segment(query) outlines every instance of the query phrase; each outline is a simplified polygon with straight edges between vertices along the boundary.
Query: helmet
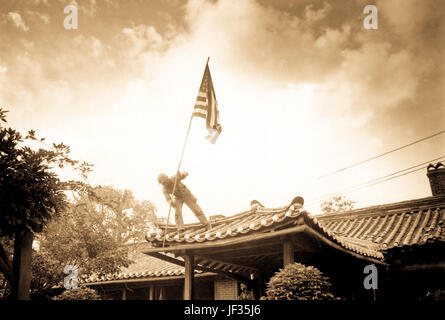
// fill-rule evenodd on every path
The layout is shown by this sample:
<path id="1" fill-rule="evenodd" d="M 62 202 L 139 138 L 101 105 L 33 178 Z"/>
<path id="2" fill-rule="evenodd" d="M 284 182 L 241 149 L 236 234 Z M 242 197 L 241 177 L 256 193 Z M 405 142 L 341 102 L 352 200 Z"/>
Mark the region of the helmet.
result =
<path id="1" fill-rule="evenodd" d="M 162 184 L 168 179 L 167 175 L 163 174 L 160 174 L 158 177 L 158 181 L 161 185 Z"/>

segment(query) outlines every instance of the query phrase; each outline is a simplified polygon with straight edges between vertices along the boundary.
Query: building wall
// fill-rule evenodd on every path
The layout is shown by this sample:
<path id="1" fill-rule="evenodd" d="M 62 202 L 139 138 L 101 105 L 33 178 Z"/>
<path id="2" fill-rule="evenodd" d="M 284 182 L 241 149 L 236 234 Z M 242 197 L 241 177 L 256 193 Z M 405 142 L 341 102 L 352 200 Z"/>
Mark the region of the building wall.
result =
<path id="1" fill-rule="evenodd" d="M 214 296 L 215 300 L 237 300 L 238 298 L 238 283 L 236 280 L 230 279 L 215 279 L 214 286 Z"/>

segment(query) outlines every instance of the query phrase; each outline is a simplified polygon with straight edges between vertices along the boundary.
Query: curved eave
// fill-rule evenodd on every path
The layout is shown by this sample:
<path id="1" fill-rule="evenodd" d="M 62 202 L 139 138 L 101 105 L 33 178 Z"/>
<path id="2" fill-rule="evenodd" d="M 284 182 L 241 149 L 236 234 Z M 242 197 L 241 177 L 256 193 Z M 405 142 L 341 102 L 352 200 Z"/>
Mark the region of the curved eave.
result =
<path id="1" fill-rule="evenodd" d="M 226 225 L 224 220 L 208 232 L 201 230 L 193 230 L 187 229 L 185 234 L 172 239 L 171 234 L 166 234 L 166 247 L 161 247 L 163 238 L 160 232 L 155 235 L 147 236 L 147 240 L 151 240 L 152 244 L 159 247 L 147 249 L 144 253 L 155 252 L 180 252 L 186 250 L 191 250 L 198 251 L 202 249 L 217 248 L 229 246 L 234 246 L 253 241 L 260 241 L 283 236 L 301 233 L 305 233 L 315 237 L 331 247 L 361 259 L 371 260 L 375 263 L 383 264 L 383 254 L 378 249 L 374 243 L 365 241 L 358 243 L 337 236 L 324 228 L 315 217 L 311 216 L 308 212 L 296 210 L 292 208 L 281 208 L 277 209 L 263 209 L 249 215 L 244 215 L 242 220 L 232 220 Z"/>
<path id="2" fill-rule="evenodd" d="M 90 286 L 94 285 L 117 284 L 123 284 L 147 282 L 156 282 L 170 280 L 168 281 L 179 280 L 184 279 L 184 273 L 179 274 L 163 276 L 156 276 L 133 278 L 111 278 L 102 280 L 98 280 L 86 282 L 82 282 L 81 285 Z M 195 270 L 195 277 L 200 277 L 217 276 L 217 274 L 212 272 L 202 272 L 198 270 Z"/>

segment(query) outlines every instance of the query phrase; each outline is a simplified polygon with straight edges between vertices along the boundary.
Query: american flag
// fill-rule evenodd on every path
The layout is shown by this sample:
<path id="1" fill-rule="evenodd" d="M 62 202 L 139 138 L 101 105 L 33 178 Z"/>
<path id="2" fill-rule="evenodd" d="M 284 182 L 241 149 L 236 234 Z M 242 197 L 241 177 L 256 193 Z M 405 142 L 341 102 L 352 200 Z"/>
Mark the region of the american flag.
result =
<path id="1" fill-rule="evenodd" d="M 214 144 L 219 136 L 222 130 L 220 123 L 219 116 L 218 106 L 209 67 L 207 62 L 199 91 L 194 108 L 193 116 L 200 117 L 206 119 L 206 127 L 209 133 L 206 139 Z"/>

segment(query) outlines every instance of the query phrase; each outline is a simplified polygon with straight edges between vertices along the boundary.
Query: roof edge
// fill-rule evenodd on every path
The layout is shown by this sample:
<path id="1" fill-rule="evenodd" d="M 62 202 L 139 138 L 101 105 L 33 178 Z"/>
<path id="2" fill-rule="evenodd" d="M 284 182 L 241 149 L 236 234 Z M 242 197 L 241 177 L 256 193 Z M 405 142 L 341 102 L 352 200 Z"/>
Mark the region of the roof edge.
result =
<path id="1" fill-rule="evenodd" d="M 345 217 L 350 215 L 354 215 L 371 212 L 372 211 L 386 211 L 414 207 L 433 206 L 439 204 L 445 206 L 445 195 L 439 195 L 435 196 L 430 196 L 428 197 L 409 200 L 372 206 L 354 209 L 354 210 L 347 211 L 335 213 L 321 214 L 315 216 L 320 219 L 335 217 Z"/>

